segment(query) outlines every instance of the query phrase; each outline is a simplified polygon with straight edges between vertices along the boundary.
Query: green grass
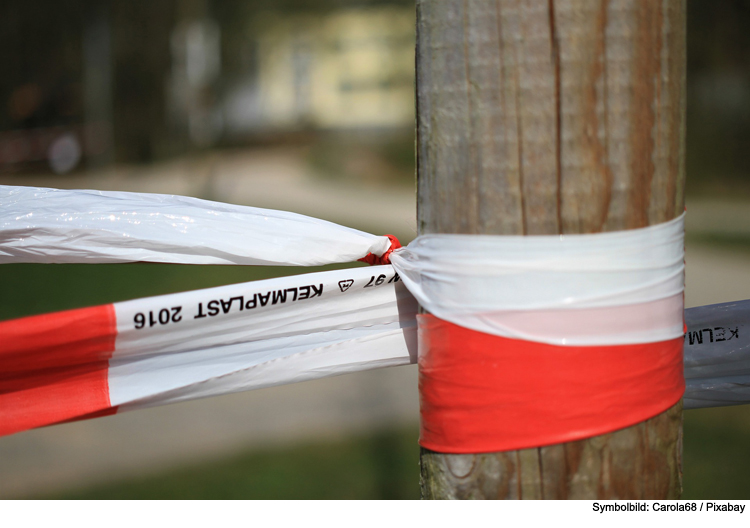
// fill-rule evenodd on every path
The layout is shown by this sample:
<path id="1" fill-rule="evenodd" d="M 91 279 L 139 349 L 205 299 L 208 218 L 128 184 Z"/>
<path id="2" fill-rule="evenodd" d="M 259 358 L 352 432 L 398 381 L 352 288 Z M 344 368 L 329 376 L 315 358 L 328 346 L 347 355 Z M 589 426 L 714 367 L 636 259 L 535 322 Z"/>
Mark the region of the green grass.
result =
<path id="1" fill-rule="evenodd" d="M 684 413 L 684 458 L 683 463 L 684 475 L 683 484 L 684 490 L 683 499 L 750 499 L 750 406 L 744 406 L 690 410 Z"/>
<path id="2" fill-rule="evenodd" d="M 687 244 L 692 244 L 709 246 L 731 250 L 737 252 L 745 253 L 750 252 L 750 235 L 743 233 L 709 233 L 693 234 L 687 233 L 685 239 Z"/>
<path id="3" fill-rule="evenodd" d="M 417 426 L 379 433 L 368 437 L 360 437 L 288 448 L 247 452 L 219 460 L 204 462 L 159 474 L 43 497 L 61 499 L 419 499 L 418 434 Z M 686 411 L 684 427 L 684 499 L 750 499 L 750 406 Z"/>
<path id="4" fill-rule="evenodd" d="M 278 450 L 250 452 L 217 461 L 203 463 L 158 475 L 134 479 L 109 485 L 101 485 L 87 489 L 44 497 L 52 499 L 419 499 L 419 450 L 417 444 L 418 431 L 416 427 L 406 429 L 384 432 L 367 437 L 315 444 Z"/>

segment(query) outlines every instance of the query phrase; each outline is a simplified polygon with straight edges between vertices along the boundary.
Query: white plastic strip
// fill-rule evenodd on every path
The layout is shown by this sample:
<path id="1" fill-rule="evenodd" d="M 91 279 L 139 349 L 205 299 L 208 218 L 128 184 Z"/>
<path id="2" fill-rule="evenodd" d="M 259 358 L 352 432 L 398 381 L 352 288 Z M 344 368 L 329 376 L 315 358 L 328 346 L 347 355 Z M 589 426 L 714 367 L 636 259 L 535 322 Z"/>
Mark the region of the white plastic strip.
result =
<path id="1" fill-rule="evenodd" d="M 109 396 L 112 405 L 126 410 L 319 378 L 362 370 L 408 364 L 416 361 L 416 303 L 390 265 L 300 275 L 116 303 L 117 338 L 108 373 Z"/>
<path id="2" fill-rule="evenodd" d="M 610 345 L 655 342 L 680 337 L 683 333 L 684 250 L 684 214 L 669 222 L 640 229 L 596 234 L 544 236 L 425 235 L 391 254 L 391 260 L 407 287 L 423 307 L 437 317 L 467 328 L 495 335 L 560 345 Z"/>
<path id="3" fill-rule="evenodd" d="M 227 204 L 181 196 L 85 190 L 62 190 L 28 187 L 0 186 L 0 263 L 65 263 L 150 262 L 196 264 L 286 265 L 307 266 L 356 261 L 370 253 L 380 256 L 391 246 L 387 237 L 373 235 L 325 221 L 293 213 Z"/>

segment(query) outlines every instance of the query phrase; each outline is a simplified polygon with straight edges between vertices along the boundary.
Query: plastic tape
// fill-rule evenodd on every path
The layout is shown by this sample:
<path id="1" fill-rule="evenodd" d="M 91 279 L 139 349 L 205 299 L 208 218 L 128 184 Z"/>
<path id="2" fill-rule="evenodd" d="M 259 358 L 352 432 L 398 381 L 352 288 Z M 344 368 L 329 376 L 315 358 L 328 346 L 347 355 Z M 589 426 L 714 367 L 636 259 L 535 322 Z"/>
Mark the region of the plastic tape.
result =
<path id="1" fill-rule="evenodd" d="M 424 415 L 452 406 L 447 415 L 466 412 L 467 386 L 493 385 L 489 406 L 526 418 L 527 433 L 546 420 L 557 424 L 547 440 L 552 443 L 603 432 L 580 418 L 619 409 L 606 428 L 626 426 L 658 412 L 680 397 L 682 376 L 676 353 L 682 342 L 682 216 L 671 222 L 639 230 L 589 235 L 514 237 L 427 235 L 390 254 L 403 282 L 391 266 L 343 270 L 234 285 L 0 322 L 0 417 L 2 435 L 56 422 L 362 370 L 416 362 L 416 301 L 403 285 L 435 316 L 420 317 L 425 335 L 420 353 Z M 127 261 L 299 265 L 354 261 L 368 254 L 384 255 L 390 240 L 301 215 L 164 195 L 0 187 L 0 262 L 123 262 Z M 750 316 L 750 303 L 731 303 L 688 310 L 685 367 L 687 408 L 750 402 L 750 371 L 744 323 Z M 453 442 L 466 452 L 472 426 L 515 422 L 516 432 L 491 432 L 503 438 L 502 450 L 541 444 L 539 439 L 512 438 L 523 433 L 522 420 L 472 419 L 469 411 L 465 428 L 450 426 L 465 438 Z M 446 450 L 452 447 L 436 441 L 434 431 L 452 422 L 444 418 L 425 420 L 424 444 Z M 533 415 L 531 390 L 544 393 L 556 411 Z M 610 369 L 628 380 L 614 384 L 596 369 Z M 672 358 L 644 369 L 647 356 Z M 455 377 L 430 385 L 429 378 L 441 376 L 444 371 Z"/>
<path id="2" fill-rule="evenodd" d="M 140 408 L 390 366 L 416 362 L 416 301 L 397 278 L 391 265 L 294 276 L 155 297 L 0 322 L 0 431 L 2 435 L 68 420 L 94 417 Z M 554 347 L 552 360 L 567 365 L 567 353 L 584 358 L 582 370 L 545 364 L 546 353 L 534 358 L 535 366 L 520 370 L 521 378 L 515 377 L 513 366 L 523 357 L 503 338 L 462 329 L 467 335 L 452 354 L 448 351 L 441 361 L 454 361 L 460 377 L 478 374 L 501 387 L 506 410 L 524 418 L 495 423 L 495 429 L 513 424 L 512 431 L 496 431 L 504 442 L 521 437 L 536 427 L 527 414 L 530 402 L 513 393 L 523 379 L 533 379 L 540 394 L 554 393 L 550 400 L 562 414 L 554 414 L 555 441 L 582 430 L 558 419 L 563 416 L 579 419 L 592 402 L 623 411 L 614 418 L 623 426 L 630 424 L 634 398 L 642 398 L 637 391 L 626 391 L 621 401 L 595 370 L 605 368 L 611 359 L 617 373 L 633 352 L 649 354 L 649 345 L 610 347 L 597 359 L 598 347 Z M 688 329 L 685 338 L 686 408 L 750 403 L 750 343 L 747 330 L 750 319 L 750 301 L 686 309 Z M 675 378 L 666 376 L 662 364 L 650 365 L 668 383 L 640 384 L 648 407 L 657 402 L 652 395 L 669 397 Z M 490 359 L 478 373 L 464 358 L 470 354 Z M 433 394 L 423 395 L 422 413 L 429 413 Z M 444 447 L 431 441 L 432 431 L 423 431 L 424 442 L 436 449 Z M 549 345 L 528 343 L 522 345 L 537 353 Z M 423 376 L 431 371 L 423 363 L 431 356 L 422 349 Z M 435 334 L 424 344 L 428 349 L 436 344 Z M 439 346 L 449 346 L 452 341 L 438 337 Z M 462 405 L 460 398 L 450 398 L 450 405 Z M 433 318 L 430 324 L 451 325 Z M 465 437 L 473 434 L 470 428 L 460 433 Z M 465 391 L 462 398 L 472 398 L 471 391 Z M 576 398 L 579 404 L 564 406 Z M 601 389 L 603 398 L 593 397 Z"/>
<path id="3" fill-rule="evenodd" d="M 436 451 L 451 453 L 481 453 L 530 448 L 578 440 L 610 432 L 641 422 L 662 412 L 678 402 L 685 389 L 682 355 L 682 338 L 656 343 L 598 346 L 561 346 L 511 339 L 470 330 L 428 315 L 419 315 L 419 361 L 421 416 L 420 445 Z"/>
<path id="4" fill-rule="evenodd" d="M 221 203 L 182 196 L 85 190 L 61 190 L 44 188 L 0 186 L 0 263 L 79 263 L 148 262 L 195 264 L 289 265 L 308 266 L 355 261 L 369 254 L 381 255 L 391 247 L 389 239 L 295 213 Z"/>
<path id="5" fill-rule="evenodd" d="M 684 340 L 686 391 L 684 402 L 685 408 L 689 409 L 743 404 L 750 403 L 750 301 L 745 300 L 691 308 L 685 311 L 687 330 Z"/>
<path id="6" fill-rule="evenodd" d="M 559 345 L 578 345 L 589 346 L 631 344 L 664 341 L 683 335 L 684 243 L 684 214 L 670 222 L 640 229 L 596 234 L 545 236 L 422 235 L 406 247 L 391 253 L 391 260 L 408 288 L 426 310 L 439 318 L 476 331 L 498 336 Z"/>
<path id="7" fill-rule="evenodd" d="M 404 287 L 390 265 L 307 274 L 134 300 L 119 303 L 0 322 L 0 373 L 0 436 L 53 423 L 258 388 L 383 367 L 409 364 L 416 361 L 416 302 Z"/>
<path id="8" fill-rule="evenodd" d="M 419 316 L 421 421 L 421 446 L 448 453 L 474 453 L 511 450 L 548 445 L 604 434 L 651 418 L 678 402 L 685 388 L 682 358 L 684 267 L 684 214 L 669 222 L 640 229 L 605 233 L 544 236 L 430 235 L 419 237 L 406 248 L 392 252 L 391 260 L 411 292 L 431 315 Z"/>

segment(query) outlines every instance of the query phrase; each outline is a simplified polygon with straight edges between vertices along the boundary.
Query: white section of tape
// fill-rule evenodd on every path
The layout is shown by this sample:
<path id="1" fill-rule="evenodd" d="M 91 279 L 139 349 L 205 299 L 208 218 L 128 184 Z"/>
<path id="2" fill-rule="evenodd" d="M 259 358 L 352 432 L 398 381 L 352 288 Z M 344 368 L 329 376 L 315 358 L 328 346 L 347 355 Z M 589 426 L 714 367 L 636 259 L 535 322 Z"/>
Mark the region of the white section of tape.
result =
<path id="1" fill-rule="evenodd" d="M 559 345 L 610 345 L 654 342 L 680 337 L 683 333 L 684 247 L 684 214 L 672 221 L 640 229 L 596 234 L 543 236 L 425 235 L 391 254 L 391 260 L 407 287 L 431 314 L 455 324 L 489 334 Z"/>
<path id="2" fill-rule="evenodd" d="M 135 300 L 115 304 L 118 334 L 109 369 L 110 402 L 123 410 L 318 378 L 361 370 L 406 364 L 416 361 L 416 302 L 399 280 L 392 266 L 375 266 L 293 276 Z"/>
<path id="3" fill-rule="evenodd" d="M 63 263 L 150 262 L 196 264 L 293 265 L 306 266 L 355 261 L 370 253 L 381 255 L 391 246 L 387 237 L 373 235 L 325 221 L 293 213 L 221 203 L 181 196 L 85 190 L 60 190 L 44 188 L 0 186 L 0 263 Z"/>
<path id="4" fill-rule="evenodd" d="M 225 374 L 207 375 L 202 363 L 194 365 L 194 376 L 185 376 L 182 384 L 172 384 L 172 389 L 146 395 L 139 399 L 132 399 L 118 408 L 120 412 L 174 403 L 207 397 L 306 381 L 379 368 L 401 366 L 416 362 L 417 332 L 415 326 L 387 330 L 366 332 L 363 337 L 335 342 L 322 347 L 305 349 L 274 359 L 266 361 L 237 363 L 233 368 L 225 368 Z M 132 376 L 132 366 L 114 364 L 110 369 L 110 379 L 120 383 L 123 376 Z M 174 371 L 170 364 L 163 364 L 161 373 L 171 377 Z M 154 364 L 141 363 L 141 368 L 152 369 Z"/>

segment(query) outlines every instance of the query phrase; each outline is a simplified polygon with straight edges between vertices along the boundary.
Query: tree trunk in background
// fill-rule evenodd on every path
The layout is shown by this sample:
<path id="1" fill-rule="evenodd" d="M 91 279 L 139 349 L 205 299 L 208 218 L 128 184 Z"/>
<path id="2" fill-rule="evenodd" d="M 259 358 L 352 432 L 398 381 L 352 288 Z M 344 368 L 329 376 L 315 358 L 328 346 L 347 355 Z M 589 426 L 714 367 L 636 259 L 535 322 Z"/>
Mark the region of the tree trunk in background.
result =
<path id="1" fill-rule="evenodd" d="M 418 222 L 420 233 L 520 235 L 602 232 L 638 228 L 675 219 L 684 209 L 685 1 L 617 0 L 497 0 L 417 0 L 417 88 Z M 676 498 L 681 494 L 682 406 L 681 402 L 660 415 L 630 428 L 580 441 L 535 449 L 475 455 L 442 454 L 421 449 L 422 497 L 426 498 Z"/>

